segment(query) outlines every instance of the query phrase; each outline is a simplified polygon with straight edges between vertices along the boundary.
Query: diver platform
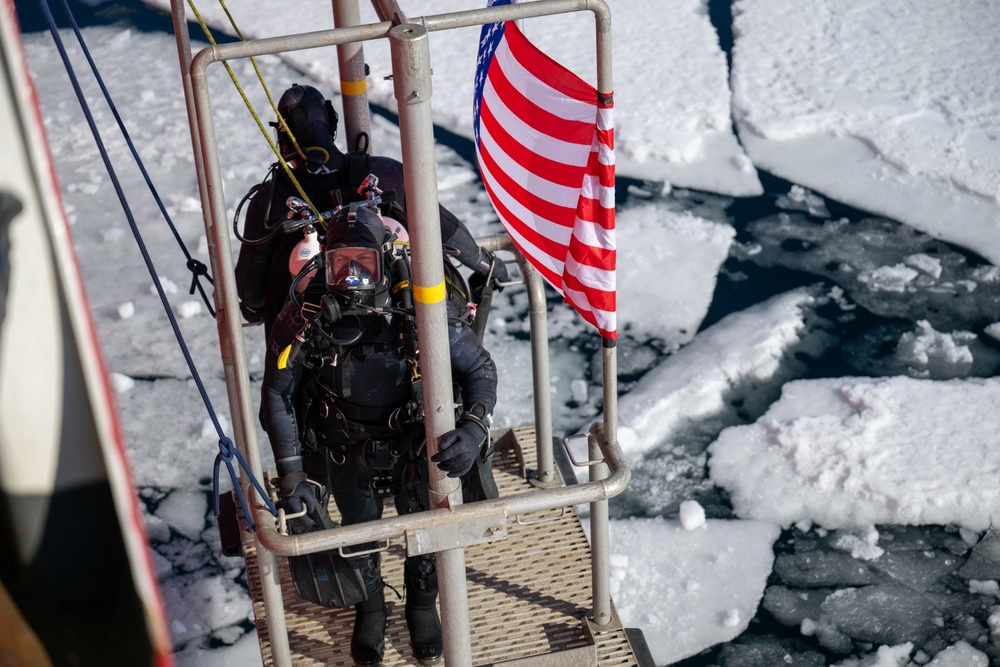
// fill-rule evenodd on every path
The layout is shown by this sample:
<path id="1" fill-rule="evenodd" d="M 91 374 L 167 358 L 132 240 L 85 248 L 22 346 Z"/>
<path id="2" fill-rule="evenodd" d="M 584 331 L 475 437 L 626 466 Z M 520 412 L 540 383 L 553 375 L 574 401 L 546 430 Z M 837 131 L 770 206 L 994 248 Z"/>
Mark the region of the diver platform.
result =
<path id="1" fill-rule="evenodd" d="M 591 606 L 591 548 L 577 513 L 571 506 L 517 517 L 509 522 L 506 538 L 492 543 L 465 548 L 465 555 L 473 664 L 479 667 L 495 666 L 524 667 L 653 667 L 653 663 L 640 631 L 623 628 L 616 618 L 601 629 L 587 619 Z M 292 662 L 295 666 L 351 666 L 350 640 L 354 619 L 354 609 L 329 609 L 298 599 L 284 558 L 277 558 Z M 497 446 L 493 467 L 501 497 L 528 492 L 534 488 L 527 478 L 535 463 L 535 429 L 523 428 L 493 433 Z M 253 535 L 239 514 L 242 545 L 264 666 L 272 667 L 273 661 Z M 386 593 L 389 614 L 384 665 L 390 667 L 417 665 L 410 650 L 402 600 L 387 586 Z M 381 557 L 384 580 L 402 594 L 405 545 L 394 539 Z M 340 518 L 332 501 L 329 510 L 336 523 Z M 385 507 L 386 517 L 395 514 L 390 500 Z"/>

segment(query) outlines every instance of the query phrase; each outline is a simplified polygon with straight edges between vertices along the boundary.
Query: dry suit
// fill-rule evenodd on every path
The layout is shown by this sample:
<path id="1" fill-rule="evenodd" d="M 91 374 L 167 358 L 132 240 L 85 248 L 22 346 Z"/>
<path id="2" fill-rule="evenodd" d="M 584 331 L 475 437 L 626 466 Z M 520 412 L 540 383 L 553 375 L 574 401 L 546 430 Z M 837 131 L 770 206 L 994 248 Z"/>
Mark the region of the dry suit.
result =
<path id="1" fill-rule="evenodd" d="M 393 498 L 398 515 L 428 509 L 428 476 L 417 372 L 413 364 L 415 339 L 412 322 L 402 315 L 348 315 L 312 336 L 294 364 L 280 369 L 278 360 L 304 326 L 303 313 L 321 309 L 322 281 L 317 277 L 303 296 L 305 308 L 290 298 L 275 321 L 267 350 L 262 392 L 262 416 L 272 448 L 283 494 L 295 494 L 303 474 L 329 489 L 346 526 L 381 518 L 384 498 Z M 492 473 L 492 445 L 485 437 L 496 400 L 497 376 L 493 360 L 465 321 L 454 319 L 448 325 L 452 376 L 462 405 L 456 430 L 442 436 L 441 444 L 471 432 L 476 445 L 467 462 L 437 463 L 452 476 L 461 476 L 466 503 L 498 496 Z M 404 568 L 407 623 L 415 656 L 421 664 L 437 664 L 442 648 L 440 627 L 436 611 L 437 582 L 434 555 L 407 557 Z M 356 605 L 357 614 L 351 648 L 356 665 L 379 665 L 384 647 L 385 608 L 378 554 L 350 558 L 361 575 L 369 599 Z M 325 507 L 325 495 L 318 504 Z"/>

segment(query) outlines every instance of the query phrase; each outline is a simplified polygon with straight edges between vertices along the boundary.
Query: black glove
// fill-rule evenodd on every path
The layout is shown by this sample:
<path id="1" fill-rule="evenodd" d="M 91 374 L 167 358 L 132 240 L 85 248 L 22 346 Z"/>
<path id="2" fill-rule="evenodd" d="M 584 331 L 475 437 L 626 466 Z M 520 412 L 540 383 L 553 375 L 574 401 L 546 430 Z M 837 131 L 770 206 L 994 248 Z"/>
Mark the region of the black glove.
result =
<path id="1" fill-rule="evenodd" d="M 486 433 L 480 425 L 470 420 L 462 420 L 455 429 L 443 435 L 441 439 L 439 452 L 432 457 L 432 461 L 438 464 L 439 469 L 448 473 L 448 477 L 454 478 L 463 476 L 472 468 L 477 456 L 486 437 Z"/>
<path id="2" fill-rule="evenodd" d="M 248 323 L 252 325 L 260 324 L 262 321 L 262 314 L 256 309 L 240 301 L 239 307 L 244 320 Z"/>
<path id="3" fill-rule="evenodd" d="M 288 514 L 298 513 L 305 509 L 306 515 L 290 520 L 290 527 L 293 533 L 299 534 L 305 532 L 309 532 L 323 528 L 318 512 L 326 509 L 321 507 L 317 495 L 317 487 L 309 483 L 304 472 L 296 472 L 286 474 L 278 480 L 279 497 L 278 506 Z"/>
<path id="4" fill-rule="evenodd" d="M 494 286 L 498 291 L 502 291 L 503 287 L 502 283 L 508 282 L 510 279 L 506 265 L 502 260 L 497 259 L 494 254 L 493 258 L 494 262 L 493 273 Z"/>
<path id="5" fill-rule="evenodd" d="M 492 274 L 493 288 L 501 292 L 504 286 L 500 284 L 509 281 L 509 275 L 505 263 L 497 258 L 494 254 L 480 250 L 480 255 L 474 267 L 475 272 L 470 278 L 470 287 L 475 292 L 473 285 L 474 281 L 481 286 L 484 282 L 492 264 Z"/>

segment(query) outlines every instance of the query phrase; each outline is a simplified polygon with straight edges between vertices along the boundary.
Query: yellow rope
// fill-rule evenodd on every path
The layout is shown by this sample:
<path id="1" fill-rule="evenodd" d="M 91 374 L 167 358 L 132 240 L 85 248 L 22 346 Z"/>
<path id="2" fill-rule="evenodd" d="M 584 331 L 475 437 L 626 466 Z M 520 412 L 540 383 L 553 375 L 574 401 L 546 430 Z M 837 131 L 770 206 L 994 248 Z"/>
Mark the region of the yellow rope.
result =
<path id="1" fill-rule="evenodd" d="M 289 178 L 297 192 L 309 207 L 321 225 L 325 228 L 325 223 L 322 219 L 321 213 L 312 202 L 294 175 L 291 168 L 270 136 L 246 95 L 235 74 L 226 60 L 221 61 L 255 121 L 262 134 L 277 157 L 278 161 Z M 186 0 L 206 37 L 211 45 L 216 46 L 217 44 L 210 30 L 197 9 L 193 0 Z M 255 61 L 254 66 L 263 85 L 263 80 Z M 277 114 L 277 110 L 269 93 L 267 95 Z M 296 144 L 296 150 L 302 155 L 301 151 Z M 279 122 L 283 122 L 279 114 Z M 239 38 L 243 39 L 242 35 L 238 34 Z"/>
<path id="2" fill-rule="evenodd" d="M 248 58 L 252 64 L 264 92 L 267 97 L 271 107 L 278 119 L 279 125 L 284 126 L 286 131 L 297 154 L 303 161 L 307 161 L 307 156 L 300 147 L 290 127 L 285 126 L 284 119 L 280 113 L 254 57 Z M 238 27 L 224 0 L 219 0 L 220 4 L 237 36 L 242 41 L 247 41 Z"/>

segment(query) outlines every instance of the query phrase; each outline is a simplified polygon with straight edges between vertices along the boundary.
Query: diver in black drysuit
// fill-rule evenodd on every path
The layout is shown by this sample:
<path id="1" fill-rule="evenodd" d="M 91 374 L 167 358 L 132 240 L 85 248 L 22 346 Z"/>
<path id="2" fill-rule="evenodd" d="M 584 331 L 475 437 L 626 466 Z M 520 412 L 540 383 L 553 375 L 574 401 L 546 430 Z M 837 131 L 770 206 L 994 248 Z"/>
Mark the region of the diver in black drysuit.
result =
<path id="1" fill-rule="evenodd" d="M 329 489 L 346 525 L 381 518 L 383 497 L 393 497 L 399 515 L 428 509 L 428 479 L 419 391 L 414 388 L 415 331 L 412 321 L 412 302 L 397 288 L 408 283 L 408 265 L 387 264 L 394 256 L 381 218 L 364 205 L 338 211 L 331 222 L 324 246 L 325 265 L 299 297 L 291 296 L 275 321 L 267 350 L 262 391 L 262 412 L 278 472 L 279 506 L 289 512 L 308 511 L 299 519 L 298 532 L 318 530 L 316 508 L 325 513 L 327 495 L 309 479 Z M 452 375 L 462 402 L 456 428 L 443 436 L 434 462 L 451 477 L 461 477 L 467 501 L 498 496 L 491 472 L 492 447 L 487 436 L 496 399 L 497 379 L 495 364 L 468 324 L 450 308 L 449 337 Z M 434 555 L 407 557 L 404 569 L 406 616 L 413 652 L 420 664 L 435 664 L 443 654 L 443 641 L 435 604 L 437 589 Z M 380 665 L 383 652 L 386 611 L 378 554 L 350 558 L 361 572 L 368 598 L 357 604 L 351 651 L 356 666 Z M 302 393 L 311 393 L 309 415 L 302 415 Z M 305 342 L 289 357 L 288 353 L 297 337 Z"/>
<path id="2" fill-rule="evenodd" d="M 343 203 L 347 203 L 358 182 L 370 173 L 378 177 L 378 187 L 384 192 L 393 194 L 400 223 L 406 226 L 405 213 L 406 208 L 402 163 L 391 158 L 378 156 L 364 156 L 368 161 L 348 164 L 349 155 L 342 152 L 335 145 L 338 117 L 330 102 L 314 87 L 295 84 L 279 99 L 278 111 L 309 160 L 305 165 L 300 158 L 291 161 L 296 179 L 320 212 L 331 210 L 338 204 L 334 192 L 339 192 Z M 289 196 L 300 196 L 282 169 L 274 168 L 252 197 L 247 210 L 242 244 L 235 269 L 237 291 L 244 318 L 250 323 L 264 322 L 265 338 L 269 337 L 271 325 L 284 303 L 292 275 L 288 269 L 288 258 L 302 234 L 285 234 L 280 231 L 281 223 L 289 212 L 286 202 Z M 442 206 L 440 212 L 442 243 L 456 252 L 456 259 L 480 276 L 492 275 L 498 284 L 509 278 L 503 262 L 492 262 L 491 256 L 480 248 L 467 228 L 455 215 Z M 278 124 L 278 144 L 284 155 L 294 155 L 294 149 L 284 127 Z M 277 228 L 277 233 L 268 237 Z"/>

